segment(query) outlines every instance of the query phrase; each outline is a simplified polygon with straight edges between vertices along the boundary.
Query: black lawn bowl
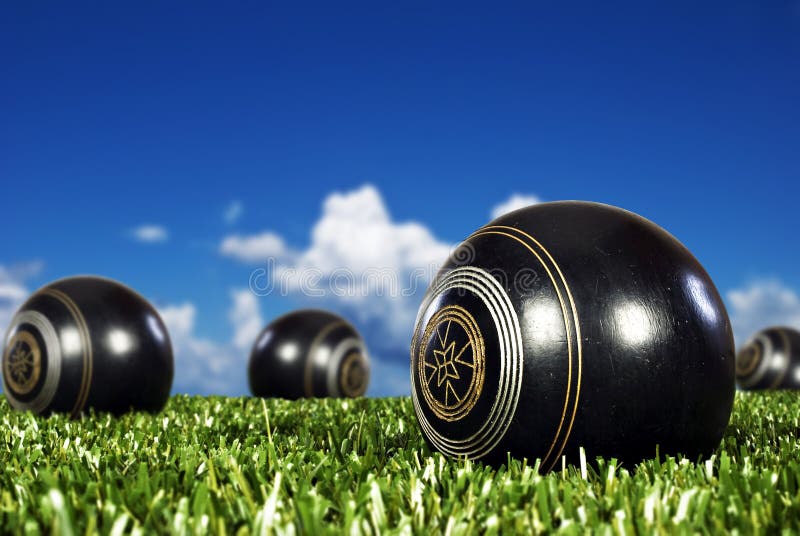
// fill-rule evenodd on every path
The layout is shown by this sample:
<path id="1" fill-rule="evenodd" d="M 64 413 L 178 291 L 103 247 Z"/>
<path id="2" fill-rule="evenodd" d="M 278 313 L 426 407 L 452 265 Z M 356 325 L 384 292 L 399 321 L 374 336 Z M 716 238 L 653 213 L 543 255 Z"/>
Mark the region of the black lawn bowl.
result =
<path id="1" fill-rule="evenodd" d="M 763 330 L 754 335 L 737 353 L 736 368 L 737 384 L 741 390 L 790 389 L 795 390 L 800 389 L 800 332 L 787 327 L 772 327 Z"/>
<path id="2" fill-rule="evenodd" d="M 514 458 L 542 459 L 542 471 L 579 460 L 579 447 L 584 447 L 590 461 L 599 455 L 629 464 L 660 454 L 707 455 L 717 447 L 729 420 L 735 391 L 735 358 L 731 327 L 722 300 L 705 270 L 686 248 L 663 229 L 636 214 L 610 206 L 585 202 L 554 202 L 531 206 L 502 216 L 469 236 L 446 262 L 422 302 L 411 346 L 412 396 L 418 420 L 429 443 L 444 454 L 501 464 L 509 452 Z"/>
<path id="3" fill-rule="evenodd" d="M 250 389 L 255 396 L 292 399 L 318 397 L 357 397 L 363 395 L 367 388 L 369 380 L 369 361 L 363 340 L 356 330 L 346 321 L 337 315 L 321 310 L 299 310 L 280 317 L 267 326 L 258 337 L 252 349 L 248 370 Z"/>
<path id="4" fill-rule="evenodd" d="M 140 295 L 120 283 L 99 277 L 81 276 L 58 280 L 36 291 L 21 307 L 14 317 L 5 337 L 3 357 L 4 393 L 12 407 L 40 414 L 67 413 L 74 417 L 89 409 L 117 414 L 132 410 L 156 412 L 163 408 L 169 396 L 174 372 L 173 354 L 167 330 L 157 311 Z"/>

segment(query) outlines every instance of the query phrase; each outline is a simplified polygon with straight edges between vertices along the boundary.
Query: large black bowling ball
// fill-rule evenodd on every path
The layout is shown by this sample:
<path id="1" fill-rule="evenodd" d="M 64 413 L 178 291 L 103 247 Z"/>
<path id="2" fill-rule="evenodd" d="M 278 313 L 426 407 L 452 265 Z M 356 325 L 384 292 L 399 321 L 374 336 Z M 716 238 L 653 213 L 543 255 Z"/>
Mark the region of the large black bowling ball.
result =
<path id="1" fill-rule="evenodd" d="M 256 396 L 295 399 L 306 397 L 356 397 L 365 394 L 369 379 L 369 360 L 363 340 L 353 326 L 337 315 L 321 310 L 299 310 L 280 317 L 268 325 L 257 338 L 250 355 L 248 374 L 251 392 Z"/>
<path id="2" fill-rule="evenodd" d="M 784 389 L 800 389 L 800 332 L 788 327 L 770 327 L 759 332 L 744 344 L 737 354 L 736 363 L 736 374 L 738 387 L 745 390 Z"/>
<path id="3" fill-rule="evenodd" d="M 4 393 L 13 408 L 41 414 L 61 412 L 76 416 L 89 408 L 117 414 L 133 409 L 155 412 L 163 408 L 168 398 L 173 378 L 173 354 L 167 330 L 157 311 L 141 296 L 129 288 L 115 281 L 94 276 L 81 276 L 58 280 L 36 291 L 21 307 L 12 320 L 5 337 L 3 358 Z"/>
<path id="4" fill-rule="evenodd" d="M 630 464 L 660 454 L 707 455 L 717 447 L 729 420 L 734 396 L 734 345 L 729 320 L 720 296 L 703 267 L 681 243 L 657 225 L 633 213 L 606 205 L 584 202 L 554 202 L 531 206 L 502 216 L 469 236 L 454 252 L 431 285 L 421 305 L 411 345 L 412 401 L 425 437 L 434 448 L 449 455 L 502 464 L 508 457 L 541 459 L 543 472 L 555 467 L 565 455 L 567 462 L 576 462 L 583 446 L 590 460 L 600 455 Z"/>

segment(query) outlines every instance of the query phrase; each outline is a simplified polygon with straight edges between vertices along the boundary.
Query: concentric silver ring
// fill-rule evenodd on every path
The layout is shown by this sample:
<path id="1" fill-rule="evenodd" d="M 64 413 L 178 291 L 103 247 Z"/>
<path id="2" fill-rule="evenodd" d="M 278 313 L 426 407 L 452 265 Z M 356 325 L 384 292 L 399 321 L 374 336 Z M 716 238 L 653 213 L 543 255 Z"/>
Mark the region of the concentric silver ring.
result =
<path id="1" fill-rule="evenodd" d="M 453 269 L 428 292 L 420 308 L 417 319 L 415 333 L 424 332 L 423 318 L 430 305 L 446 291 L 457 288 L 466 290 L 477 296 L 488 309 L 498 336 L 500 373 L 497 394 L 493 402 L 488 416 L 481 427 L 469 437 L 459 440 L 448 438 L 436 431 L 423 412 L 416 390 L 412 388 L 412 398 L 422 429 L 436 448 L 447 454 L 477 459 L 489 453 L 504 437 L 513 419 L 518 404 L 522 384 L 523 366 L 523 351 L 521 331 L 517 315 L 509 297 L 501 285 L 487 272 L 479 268 L 466 266 Z M 411 377 L 415 384 L 420 381 L 412 363 L 419 345 L 416 335 L 412 345 L 412 356 Z"/>
<path id="2" fill-rule="evenodd" d="M 741 377 L 737 378 L 740 387 L 745 388 L 751 387 L 761 381 L 767 372 L 774 364 L 774 359 L 772 359 L 774 349 L 771 339 L 764 334 L 759 334 L 755 337 L 746 343 L 744 347 L 760 344 L 761 346 L 762 357 L 755 369 L 749 376 Z"/>
<path id="3" fill-rule="evenodd" d="M 47 356 L 47 366 L 44 372 L 45 380 L 40 391 L 33 400 L 25 402 L 17 398 L 10 389 L 6 389 L 6 395 L 11 406 L 19 410 L 29 410 L 35 413 L 40 413 L 46 409 L 52 401 L 57 389 L 61 371 L 61 346 L 55 329 L 49 320 L 39 312 L 30 310 L 24 310 L 16 314 L 12 321 L 6 334 L 4 345 L 8 345 L 11 338 L 21 324 L 30 324 L 38 330 L 44 342 Z"/>
<path id="4" fill-rule="evenodd" d="M 340 341 L 333 350 L 328 365 L 326 377 L 326 382 L 329 395 L 335 397 L 340 397 L 344 395 L 341 391 L 338 377 L 338 373 L 340 365 L 345 356 L 354 351 L 364 356 L 367 356 L 365 346 L 359 338 L 355 337 L 350 337 Z"/>

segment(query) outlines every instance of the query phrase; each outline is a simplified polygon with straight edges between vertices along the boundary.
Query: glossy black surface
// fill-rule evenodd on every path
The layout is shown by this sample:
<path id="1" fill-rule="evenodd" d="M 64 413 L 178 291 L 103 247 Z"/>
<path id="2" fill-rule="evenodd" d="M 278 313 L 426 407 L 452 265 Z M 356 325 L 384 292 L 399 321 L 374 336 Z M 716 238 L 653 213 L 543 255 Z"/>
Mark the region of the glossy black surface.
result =
<path id="1" fill-rule="evenodd" d="M 98 277 L 81 276 L 59 280 L 38 290 L 19 309 L 6 336 L 3 357 L 4 389 L 10 403 L 18 409 L 28 409 L 37 413 L 64 412 L 76 416 L 89 408 L 117 414 L 133 409 L 155 412 L 162 409 L 168 398 L 173 378 L 173 354 L 166 327 L 155 309 L 140 295 L 118 282 Z"/>
<path id="2" fill-rule="evenodd" d="M 278 318 L 267 326 L 258 337 L 251 352 L 248 369 L 248 375 L 251 392 L 256 396 L 295 399 L 306 397 L 360 397 L 366 390 L 369 379 L 369 360 L 361 337 L 353 327 L 339 316 L 322 310 L 299 310 Z"/>
<path id="3" fill-rule="evenodd" d="M 737 354 L 736 365 L 736 375 L 739 388 L 745 390 L 788 389 L 800 389 L 800 332 L 789 327 L 770 327 L 759 332 L 743 345 Z"/>
<path id="4" fill-rule="evenodd" d="M 660 454 L 707 455 L 717 447 L 729 420 L 734 394 L 734 346 L 730 324 L 721 298 L 705 270 L 684 246 L 656 224 L 632 213 L 605 205 L 581 202 L 555 202 L 532 206 L 500 217 L 469 237 L 446 262 L 424 299 L 411 347 L 412 389 L 418 419 L 431 446 L 454 456 L 466 456 L 498 464 L 506 461 L 507 451 L 516 458 L 541 459 L 543 471 L 559 465 L 562 456 L 575 463 L 582 445 L 590 460 L 599 455 L 631 463 Z"/>

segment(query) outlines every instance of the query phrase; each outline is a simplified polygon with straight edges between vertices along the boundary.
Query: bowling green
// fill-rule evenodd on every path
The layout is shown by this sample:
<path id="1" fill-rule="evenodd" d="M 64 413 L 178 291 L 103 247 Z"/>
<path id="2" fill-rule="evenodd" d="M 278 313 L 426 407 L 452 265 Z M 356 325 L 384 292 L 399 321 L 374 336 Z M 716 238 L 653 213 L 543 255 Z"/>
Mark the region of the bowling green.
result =
<path id="1" fill-rule="evenodd" d="M 642 532 L 776 532 L 781 529 L 800 531 L 800 393 L 738 394 L 731 422 L 720 449 L 708 460 L 654 459 L 632 468 L 619 468 L 612 460 L 567 467 L 541 477 L 533 463 L 514 461 L 498 470 L 461 460 L 450 460 L 429 451 L 417 426 L 410 399 L 309 400 L 294 402 L 240 398 L 174 396 L 160 415 L 132 414 L 117 419 L 98 413 L 73 422 L 61 416 L 42 418 L 12 411 L 3 398 L 0 404 L 0 533 L 119 534 L 126 533 L 299 534 L 351 533 L 456 534 L 562 531 L 567 534 L 595 531 L 630 534 Z"/>

